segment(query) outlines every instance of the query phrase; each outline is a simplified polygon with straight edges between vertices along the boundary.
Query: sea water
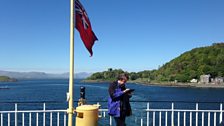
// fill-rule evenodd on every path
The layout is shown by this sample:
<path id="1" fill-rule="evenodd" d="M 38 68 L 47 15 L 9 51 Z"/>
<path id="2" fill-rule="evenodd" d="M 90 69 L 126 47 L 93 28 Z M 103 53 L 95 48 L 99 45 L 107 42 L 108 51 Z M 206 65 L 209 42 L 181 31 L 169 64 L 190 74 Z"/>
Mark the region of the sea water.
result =
<path id="1" fill-rule="evenodd" d="M 150 86 L 139 84 L 127 83 L 127 88 L 131 88 L 135 89 L 135 90 L 131 99 L 131 104 L 133 111 L 133 115 L 127 118 L 127 122 L 128 126 L 140 125 L 140 119 L 142 118 L 146 121 L 146 112 L 144 111 L 147 107 L 148 102 L 151 108 L 160 108 L 171 109 L 172 101 L 175 105 L 173 107 L 183 109 L 195 109 L 195 103 L 199 103 L 199 109 L 220 109 L 218 104 L 224 101 L 224 88 L 201 88 L 179 87 Z M 46 101 L 46 109 L 67 109 L 68 105 L 66 99 L 66 94 L 68 91 L 69 82 L 68 79 L 31 79 L 27 80 L 20 80 L 16 82 L 0 82 L 0 87 L 7 87 L 7 89 L 0 89 L 0 111 L 14 110 L 15 108 L 14 103 L 18 103 L 18 110 L 28 109 L 29 110 L 39 110 L 43 109 L 42 103 Z M 80 96 L 80 87 L 84 85 L 86 93 L 86 100 L 88 104 L 96 104 L 98 101 L 101 106 L 100 108 L 107 108 L 108 88 L 108 83 L 85 83 L 80 80 L 74 80 L 74 106 L 77 107 L 77 102 Z M 104 120 L 100 119 L 99 125 L 109 125 L 108 119 Z M 144 126 L 146 123 L 144 120 Z M 170 120 L 170 117 L 167 118 Z M 158 116 L 158 114 L 155 115 Z M 152 121 L 149 122 L 152 123 Z"/>

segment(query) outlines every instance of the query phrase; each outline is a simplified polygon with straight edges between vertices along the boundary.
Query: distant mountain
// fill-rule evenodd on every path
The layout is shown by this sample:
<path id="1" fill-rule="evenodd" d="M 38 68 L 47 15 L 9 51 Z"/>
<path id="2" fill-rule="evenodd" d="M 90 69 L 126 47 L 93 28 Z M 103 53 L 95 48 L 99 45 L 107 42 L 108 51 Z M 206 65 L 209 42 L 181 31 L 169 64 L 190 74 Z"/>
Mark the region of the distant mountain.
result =
<path id="1" fill-rule="evenodd" d="M 79 72 L 81 73 L 76 73 L 75 75 L 75 79 L 84 79 L 91 76 L 92 74 L 93 73 Z"/>
<path id="2" fill-rule="evenodd" d="M 58 79 L 64 79 L 69 78 L 69 72 L 60 74 L 56 74 L 41 72 L 22 72 L 6 71 L 0 70 L 0 76 L 7 76 L 11 78 L 22 79 L 46 79 L 50 78 L 55 79 L 53 78 Z M 81 72 L 79 73 L 75 73 L 75 79 L 83 79 L 88 77 L 91 76 L 91 73 Z"/>

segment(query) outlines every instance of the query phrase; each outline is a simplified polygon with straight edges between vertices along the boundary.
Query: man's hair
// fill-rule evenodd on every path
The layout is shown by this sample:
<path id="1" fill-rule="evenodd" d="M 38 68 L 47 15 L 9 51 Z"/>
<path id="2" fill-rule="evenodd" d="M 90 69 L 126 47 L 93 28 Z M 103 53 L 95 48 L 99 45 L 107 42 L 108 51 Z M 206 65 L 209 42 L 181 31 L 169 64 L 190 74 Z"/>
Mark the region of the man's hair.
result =
<path id="1" fill-rule="evenodd" d="M 119 74 L 117 78 L 117 80 L 128 80 L 129 78 L 128 74 L 126 73 L 121 73 L 123 74 Z"/>

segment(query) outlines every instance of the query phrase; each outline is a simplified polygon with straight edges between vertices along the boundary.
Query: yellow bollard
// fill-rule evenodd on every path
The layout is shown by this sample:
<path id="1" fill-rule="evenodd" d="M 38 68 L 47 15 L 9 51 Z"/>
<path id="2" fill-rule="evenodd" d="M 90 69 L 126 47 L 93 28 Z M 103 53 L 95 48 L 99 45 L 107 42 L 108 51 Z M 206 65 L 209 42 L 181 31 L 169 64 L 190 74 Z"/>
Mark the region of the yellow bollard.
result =
<path id="1" fill-rule="evenodd" d="M 76 114 L 77 112 L 76 121 L 76 126 L 97 126 L 98 124 L 98 107 L 93 105 L 84 105 L 76 107 Z"/>

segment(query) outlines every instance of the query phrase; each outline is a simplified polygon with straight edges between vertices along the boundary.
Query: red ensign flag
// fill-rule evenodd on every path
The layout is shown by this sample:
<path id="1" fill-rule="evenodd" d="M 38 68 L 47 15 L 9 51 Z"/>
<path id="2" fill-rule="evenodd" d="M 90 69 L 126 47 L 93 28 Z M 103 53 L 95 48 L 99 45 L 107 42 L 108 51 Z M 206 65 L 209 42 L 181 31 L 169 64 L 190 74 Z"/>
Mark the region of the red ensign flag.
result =
<path id="1" fill-rule="evenodd" d="M 93 52 L 92 51 L 92 46 L 93 46 L 95 41 L 98 40 L 96 36 L 92 30 L 90 21 L 86 12 L 84 8 L 80 2 L 79 0 L 75 0 L 75 14 L 76 22 L 75 26 L 76 28 L 79 32 L 82 40 L 85 46 L 89 52 L 92 57 Z"/>

